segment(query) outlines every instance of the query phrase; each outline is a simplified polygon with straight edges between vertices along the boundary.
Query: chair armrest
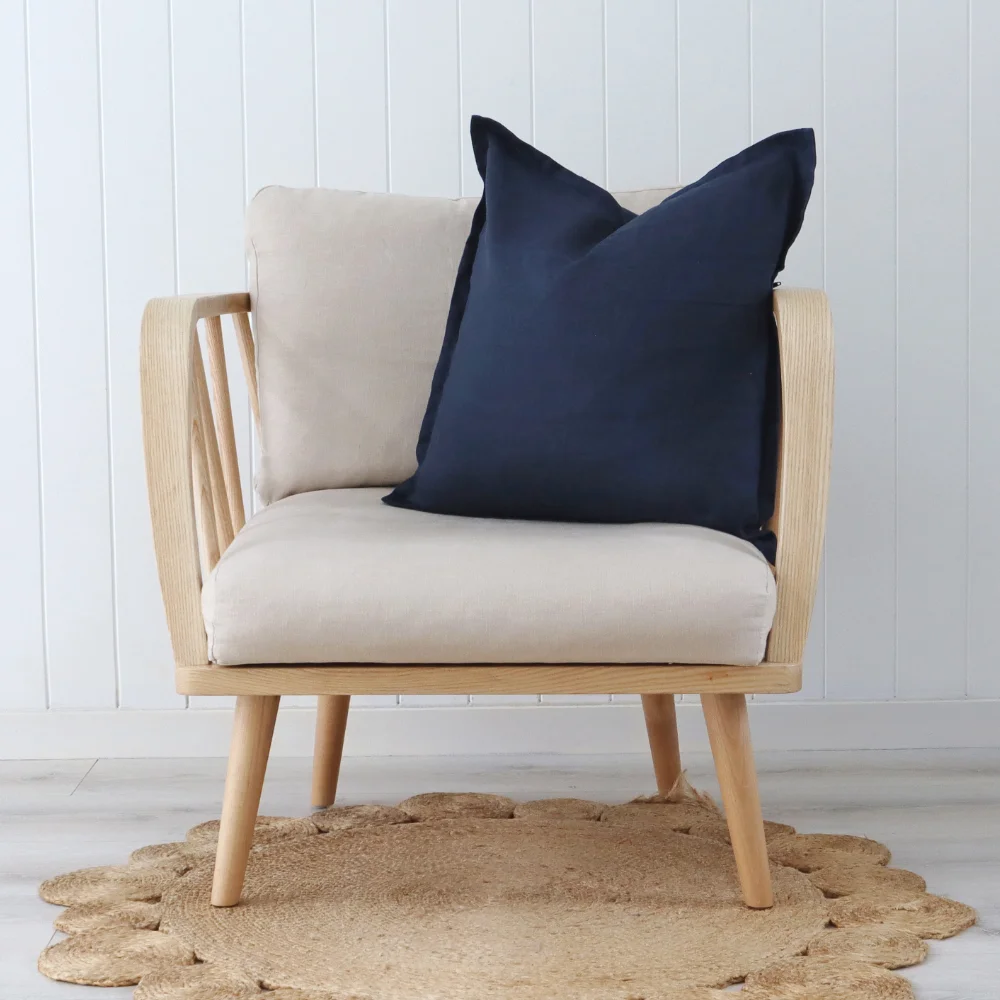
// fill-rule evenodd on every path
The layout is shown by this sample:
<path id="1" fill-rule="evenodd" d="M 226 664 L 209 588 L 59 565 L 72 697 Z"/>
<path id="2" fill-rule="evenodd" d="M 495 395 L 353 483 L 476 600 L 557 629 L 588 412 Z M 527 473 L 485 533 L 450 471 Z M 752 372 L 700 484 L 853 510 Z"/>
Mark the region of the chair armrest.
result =
<path id="1" fill-rule="evenodd" d="M 823 548 L 832 444 L 834 367 L 832 322 L 826 295 L 819 290 L 778 288 L 773 297 L 780 353 L 782 396 L 782 420 L 775 513 L 770 524 L 777 537 L 776 567 L 777 605 L 765 662 L 801 663 L 815 599 Z"/>
<path id="2" fill-rule="evenodd" d="M 143 440 L 154 546 L 163 601 L 176 664 L 207 664 L 207 643 L 200 601 L 206 534 L 212 537 L 218 550 L 216 515 L 213 505 L 216 484 L 223 480 L 216 433 L 210 410 L 206 415 L 207 387 L 197 332 L 198 320 L 207 320 L 210 334 L 216 329 L 221 352 L 221 315 L 237 314 L 238 327 L 249 337 L 249 294 L 241 292 L 226 295 L 155 298 L 146 305 L 141 326 L 140 369 Z M 250 360 L 244 355 L 249 379 L 252 360 L 252 343 Z M 195 479 L 201 479 L 197 489 L 206 496 L 196 496 Z M 203 475 L 197 476 L 199 460 Z M 193 436 L 199 444 L 192 449 Z"/>

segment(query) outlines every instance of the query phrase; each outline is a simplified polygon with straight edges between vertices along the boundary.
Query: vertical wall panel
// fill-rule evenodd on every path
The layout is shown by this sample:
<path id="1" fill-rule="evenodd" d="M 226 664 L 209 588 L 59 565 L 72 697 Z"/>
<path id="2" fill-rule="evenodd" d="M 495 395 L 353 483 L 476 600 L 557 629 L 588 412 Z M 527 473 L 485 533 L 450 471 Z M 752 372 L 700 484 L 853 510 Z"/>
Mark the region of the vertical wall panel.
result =
<path id="1" fill-rule="evenodd" d="M 387 0 L 387 34 L 389 65 L 389 111 L 390 187 L 392 191 L 409 194 L 453 197 L 459 194 L 461 186 L 459 111 L 458 0 L 428 0 L 418 5 L 405 0 Z"/>
<path id="2" fill-rule="evenodd" d="M 0 533 L 0 563 L 8 580 L 17 584 L 3 587 L 0 597 L 0 632 L 5 638 L 4 666 L 0 671 L 0 711 L 46 708 L 39 491 L 38 441 L 36 394 L 31 220 L 30 216 L 31 168 L 28 138 L 27 91 L 24 11 L 20 2 L 0 5 L 0 133 L 5 139 L 0 161 L 0 285 L 5 312 L 3 346 L 3 390 L 0 394 L 0 424 L 4 429 L 4 460 L 0 465 L 0 489 L 7 529 Z"/>
<path id="3" fill-rule="evenodd" d="M 531 34 L 531 0 L 516 0 L 500 5 L 490 0 L 460 0 L 461 103 L 460 124 L 462 135 L 462 195 L 479 195 L 483 189 L 472 151 L 468 126 L 471 115 L 478 114 L 496 119 L 526 141 L 532 141 Z M 473 705 L 534 704 L 539 701 L 538 695 L 472 695 L 470 701 Z"/>
<path id="4" fill-rule="evenodd" d="M 148 513 L 139 398 L 139 324 L 147 299 L 174 292 L 175 276 L 169 22 L 167 1 L 139 6 L 130 0 L 99 0 L 104 167 L 107 287 L 113 497 L 114 509 L 117 648 L 121 707 L 140 708 L 183 706 L 185 700 L 174 693 L 171 650 L 161 603 Z"/>
<path id="5" fill-rule="evenodd" d="M 997 57 L 997 41 L 1000 37 L 1000 6 L 990 0 L 972 0 L 971 37 L 971 186 L 970 209 L 971 231 L 969 408 L 970 428 L 969 537 L 970 581 L 968 694 L 975 697 L 1000 697 L 1000 670 L 997 666 L 997 617 L 1000 609 L 1000 523 L 1000 395 L 1000 322 L 997 289 L 1000 266 L 1000 189 L 997 182 L 1000 159 L 1000 61 Z"/>
<path id="6" fill-rule="evenodd" d="M 535 144 L 562 164 L 598 184 L 608 186 L 605 91 L 605 41 L 603 4 L 598 0 L 532 0 L 532 39 L 533 103 Z M 610 701 L 609 695 L 543 695 L 541 701 L 546 704 L 601 703 Z"/>
<path id="7" fill-rule="evenodd" d="M 243 25 L 247 188 L 250 197 L 263 186 L 274 184 L 307 187 L 316 184 L 316 158 L 312 11 L 311 0 L 285 0 L 280 5 L 267 0 L 243 0 Z"/>
<path id="8" fill-rule="evenodd" d="M 968 29 L 965 3 L 942 4 L 936 0 L 909 0 L 898 5 L 898 409 L 897 464 L 898 567 L 897 696 L 919 698 L 962 697 L 966 685 L 968 292 Z"/>
<path id="9" fill-rule="evenodd" d="M 823 0 L 754 0 L 751 9 L 751 104 L 752 142 L 777 132 L 800 127 L 813 127 L 817 137 L 817 168 L 815 182 L 803 226 L 789 254 L 787 264 L 779 278 L 784 284 L 822 289 L 824 282 L 823 90 Z M 825 683 L 825 574 L 821 576 L 804 661 L 803 688 L 797 698 L 823 698 Z"/>
<path id="10" fill-rule="evenodd" d="M 174 146 L 176 195 L 178 283 L 180 292 L 239 290 L 246 287 L 243 235 L 245 188 L 243 152 L 243 116 L 240 0 L 171 0 L 172 29 Z"/>
<path id="11" fill-rule="evenodd" d="M 246 192 L 244 165 L 241 23 L 240 0 L 171 0 L 176 233 L 178 290 L 182 293 L 239 290 L 246 287 L 243 229 Z M 231 323 L 223 323 L 235 430 L 242 474 L 245 503 L 249 511 L 252 494 L 250 413 L 240 360 L 233 341 Z M 213 707 L 231 702 L 228 698 L 191 698 L 192 705 Z"/>
<path id="12" fill-rule="evenodd" d="M 751 28 L 752 102 L 752 142 L 780 131 L 808 126 L 815 130 L 817 146 L 817 171 L 813 190 L 803 226 L 788 256 L 786 267 L 780 278 L 786 284 L 817 288 L 823 285 L 824 188 L 823 83 L 823 0 L 753 0 Z"/>
<path id="13" fill-rule="evenodd" d="M 537 146 L 562 164 L 598 184 L 606 185 L 606 161 L 604 95 L 604 49 L 603 6 L 601 0 L 533 0 L 533 25 L 534 136 Z"/>
<path id="14" fill-rule="evenodd" d="M 518 0 L 499 6 L 491 0 L 459 0 L 461 79 L 460 127 L 462 135 L 462 194 L 467 196 L 481 194 L 482 184 L 473 155 L 468 128 L 471 115 L 478 114 L 494 118 L 528 142 L 532 139 L 531 48 L 530 0 Z M 538 704 L 538 695 L 509 695 L 472 695 L 469 702 L 474 705 Z"/>
<path id="15" fill-rule="evenodd" d="M 244 172 L 241 27 L 240 0 L 171 0 L 171 30 L 177 277 L 179 293 L 236 291 L 247 287 L 243 231 L 246 193 Z M 241 364 L 235 345 L 229 320 L 223 322 L 235 430 L 247 510 L 253 494 L 251 471 L 251 419 Z"/>
<path id="16" fill-rule="evenodd" d="M 417 6 L 404 0 L 387 0 L 387 47 L 389 62 L 389 181 L 391 190 L 401 193 L 438 196 L 457 196 L 461 189 L 461 138 L 459 118 L 458 0 L 430 0 Z M 469 700 L 466 695 L 444 695 L 436 696 L 402 695 L 399 702 L 405 705 L 467 705 Z"/>
<path id="17" fill-rule="evenodd" d="M 390 189 L 399 193 L 455 197 L 461 192 L 461 137 L 459 117 L 459 98 L 458 9 L 457 0 L 427 0 L 419 6 L 403 0 L 387 0 L 387 32 L 389 71 Z M 466 705 L 470 699 L 465 695 L 402 695 L 399 703 L 411 706 L 438 705 Z"/>
<path id="18" fill-rule="evenodd" d="M 94 0 L 70 0 L 57 6 L 35 0 L 28 7 L 28 56 L 32 136 L 42 489 L 45 542 L 46 631 L 51 705 L 56 708 L 102 708 L 116 705 L 106 365 L 100 117 L 98 94 L 97 13 Z"/>
<path id="19" fill-rule="evenodd" d="M 317 152 L 312 0 L 285 0 L 280 5 L 268 0 L 243 0 L 244 108 L 247 193 L 250 198 L 262 187 L 275 184 L 297 187 L 310 187 L 316 184 L 316 160 Z M 282 699 L 285 705 L 313 705 L 316 699 L 301 696 Z"/>
<path id="20" fill-rule="evenodd" d="M 279 5 L 267 0 L 242 0 L 243 97 L 246 184 L 248 200 L 266 185 L 310 187 L 315 185 L 317 173 L 317 145 L 315 103 L 315 61 L 313 19 L 314 0 L 287 0 Z"/>
<path id="21" fill-rule="evenodd" d="M 500 6 L 492 0 L 460 0 L 461 97 L 460 127 L 462 135 L 462 194 L 478 195 L 483 188 L 472 152 L 468 128 L 471 115 L 478 114 L 496 119 L 528 142 L 532 140 L 530 0 L 510 0 Z"/>
<path id="22" fill-rule="evenodd" d="M 679 116 L 680 182 L 691 183 L 722 160 L 748 145 L 750 134 L 749 0 L 678 0 L 679 52 L 678 82 Z"/>
<path id="23" fill-rule="evenodd" d="M 896 594 L 895 437 L 896 271 L 895 7 L 893 0 L 845 0 L 827 6 L 825 31 L 826 103 L 825 179 L 826 183 L 826 283 L 834 315 L 837 367 L 833 460 L 827 536 L 827 696 L 833 699 L 888 699 L 894 695 Z"/>
<path id="24" fill-rule="evenodd" d="M 315 23 L 317 158 L 317 184 L 347 190 L 382 191 L 388 188 L 385 9 L 383 0 L 321 0 L 315 4 Z M 398 699 L 393 695 L 353 696 L 352 706 L 394 706 Z"/>
<path id="25" fill-rule="evenodd" d="M 675 185 L 678 181 L 677 142 L 677 0 L 605 0 L 605 38 L 608 189 L 618 191 Z"/>
<path id="26" fill-rule="evenodd" d="M 316 98 L 318 185 L 348 190 L 381 191 L 387 189 L 385 19 L 384 0 L 321 0 L 315 6 Z"/>

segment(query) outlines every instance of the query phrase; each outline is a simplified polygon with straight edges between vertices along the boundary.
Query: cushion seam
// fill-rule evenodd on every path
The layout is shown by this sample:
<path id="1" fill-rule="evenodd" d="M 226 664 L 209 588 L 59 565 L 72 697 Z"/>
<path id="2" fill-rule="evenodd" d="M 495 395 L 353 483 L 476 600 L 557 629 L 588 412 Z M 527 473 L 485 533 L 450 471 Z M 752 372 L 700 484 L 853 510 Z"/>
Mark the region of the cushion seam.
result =
<path id="1" fill-rule="evenodd" d="M 763 649 L 756 664 L 763 663 L 767 654 L 767 642 L 773 627 L 777 611 L 777 583 L 775 573 L 771 565 L 758 551 L 757 554 L 763 564 L 763 571 L 765 575 L 765 586 L 764 590 L 765 600 L 765 606 L 768 599 L 773 593 L 775 600 L 770 622 L 765 629 L 761 629 Z"/>
<path id="2" fill-rule="evenodd" d="M 262 375 L 260 360 L 260 325 L 256 320 L 259 313 L 260 285 L 259 278 L 259 256 L 253 233 L 248 233 L 249 246 L 253 257 L 253 264 L 250 277 L 251 316 L 255 321 L 252 331 L 252 342 L 257 383 L 257 398 L 258 424 L 256 428 L 260 450 L 261 468 L 251 485 L 253 490 L 259 493 L 257 481 L 264 469 L 266 452 L 264 429 L 265 422 L 263 410 L 264 404 L 264 394 L 261 390 Z"/>
<path id="3" fill-rule="evenodd" d="M 203 583 L 202 591 L 203 601 L 203 616 L 205 620 L 208 650 L 208 659 L 210 663 L 216 663 L 215 646 L 216 629 L 215 624 L 215 615 L 209 616 L 204 606 L 205 587 Z M 216 592 L 218 585 L 218 571 L 221 565 L 221 559 L 210 575 L 210 581 L 213 587 L 211 594 L 214 613 Z"/>

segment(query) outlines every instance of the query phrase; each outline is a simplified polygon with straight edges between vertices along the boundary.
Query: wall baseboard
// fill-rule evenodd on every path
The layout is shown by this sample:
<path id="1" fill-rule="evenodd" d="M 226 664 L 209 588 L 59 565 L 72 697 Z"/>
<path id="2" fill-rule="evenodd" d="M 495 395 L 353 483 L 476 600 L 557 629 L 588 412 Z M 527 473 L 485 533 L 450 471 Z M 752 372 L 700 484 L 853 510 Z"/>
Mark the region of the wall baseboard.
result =
<path id="1" fill-rule="evenodd" d="M 537 753 L 602 754 L 647 752 L 641 709 L 637 704 L 549 705 L 460 707 L 358 708 L 351 713 L 345 752 L 353 756 L 380 756 Z M 999 747 L 1000 743 L 1000 699 L 977 700 L 864 702 L 754 702 L 749 706 L 755 746 L 760 750 L 819 750 Z M 192 709 L 184 710 L 116 710 L 0 713 L 0 759 L 45 759 L 105 757 L 179 757 L 226 756 L 233 713 L 227 709 Z M 272 752 L 280 756 L 309 756 L 312 750 L 313 709 L 291 707 L 280 713 Z M 684 703 L 677 705 L 682 744 L 687 749 L 708 750 L 708 743 L 698 704 Z"/>

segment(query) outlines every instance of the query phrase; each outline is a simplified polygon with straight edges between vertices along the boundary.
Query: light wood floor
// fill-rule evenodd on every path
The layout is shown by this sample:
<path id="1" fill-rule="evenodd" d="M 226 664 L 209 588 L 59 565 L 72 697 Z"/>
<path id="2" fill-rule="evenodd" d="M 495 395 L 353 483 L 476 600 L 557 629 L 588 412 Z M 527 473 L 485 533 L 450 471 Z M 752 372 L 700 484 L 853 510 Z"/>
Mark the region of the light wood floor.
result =
<path id="1" fill-rule="evenodd" d="M 976 906 L 981 924 L 950 942 L 932 942 L 929 962 L 908 972 L 921 1000 L 1000 1000 L 1000 754 L 1000 750 L 760 754 L 761 788 L 766 817 L 791 823 L 803 831 L 865 834 L 891 845 L 896 864 L 923 874 L 932 890 Z M 0 762 L 0 997 L 4 1000 L 110 1000 L 131 995 L 131 989 L 107 990 L 48 982 L 35 971 L 36 955 L 52 937 L 51 921 L 57 910 L 37 899 L 37 884 L 46 876 L 84 866 L 123 862 L 136 846 L 182 838 L 187 827 L 218 814 L 224 769 L 223 760 L 100 760 L 55 762 Z M 415 792 L 434 790 L 484 790 L 524 798 L 567 794 L 617 802 L 652 790 L 651 767 L 644 756 L 613 757 L 365 758 L 344 761 L 340 802 L 395 802 Z M 272 814 L 303 815 L 308 811 L 309 761 L 277 758 L 270 766 L 261 811 Z M 694 784 L 717 794 L 709 758 L 700 754 L 685 758 Z"/>

